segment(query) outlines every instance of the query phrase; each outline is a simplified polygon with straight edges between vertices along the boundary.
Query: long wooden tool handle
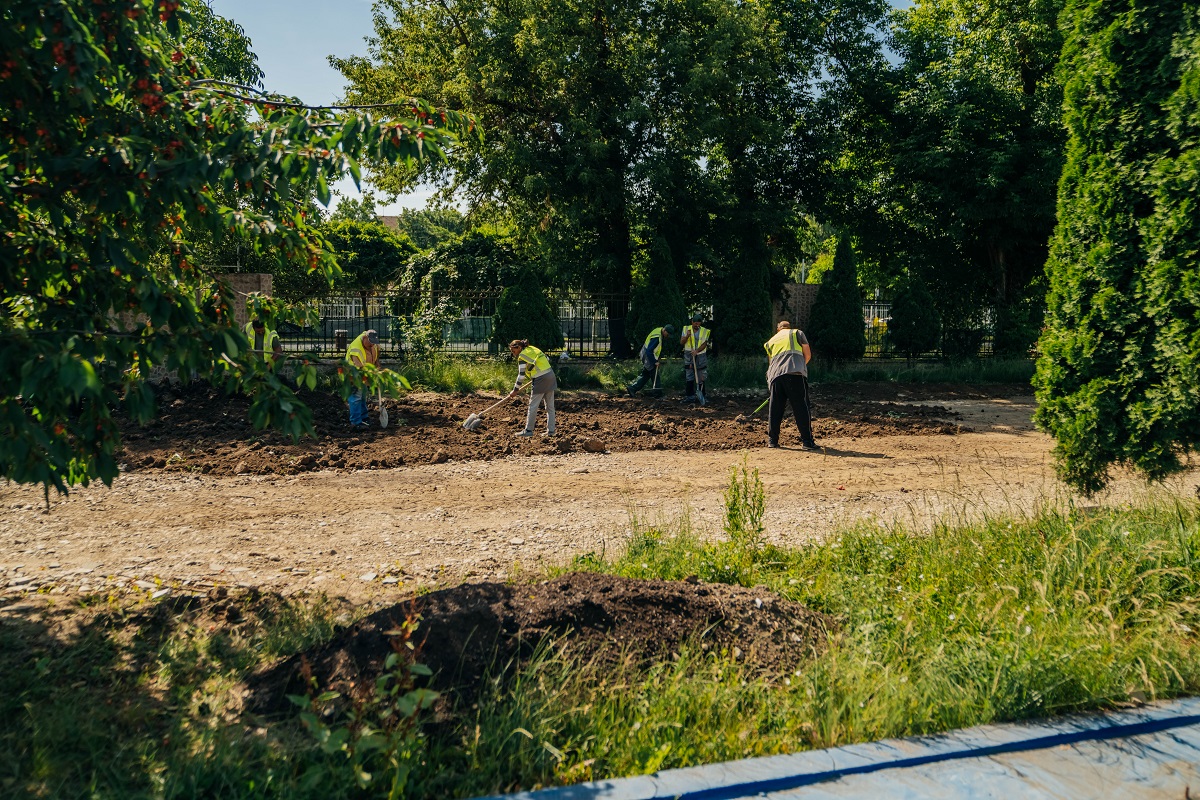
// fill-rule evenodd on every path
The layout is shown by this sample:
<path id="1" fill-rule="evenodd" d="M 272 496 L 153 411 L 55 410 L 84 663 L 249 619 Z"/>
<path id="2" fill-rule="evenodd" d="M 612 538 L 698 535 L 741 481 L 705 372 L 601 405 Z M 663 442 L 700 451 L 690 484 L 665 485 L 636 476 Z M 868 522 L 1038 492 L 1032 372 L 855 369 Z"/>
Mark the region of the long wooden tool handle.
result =
<path id="1" fill-rule="evenodd" d="M 483 411 L 478 414 L 482 416 L 503 403 L 510 398 L 507 394 L 498 401 Z M 527 381 L 527 383 L 519 387 L 517 391 L 521 391 L 531 385 L 533 381 Z"/>

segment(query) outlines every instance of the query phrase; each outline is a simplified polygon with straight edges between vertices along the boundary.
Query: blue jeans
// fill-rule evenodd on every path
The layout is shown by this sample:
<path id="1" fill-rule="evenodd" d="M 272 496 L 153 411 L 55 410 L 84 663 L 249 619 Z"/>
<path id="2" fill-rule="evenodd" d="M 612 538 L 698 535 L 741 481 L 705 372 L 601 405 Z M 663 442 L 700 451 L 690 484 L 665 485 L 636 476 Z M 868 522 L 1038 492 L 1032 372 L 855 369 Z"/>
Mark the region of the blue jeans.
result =
<path id="1" fill-rule="evenodd" d="M 349 406 L 350 422 L 355 425 L 367 423 L 367 405 L 363 390 L 359 389 L 349 397 Z"/>

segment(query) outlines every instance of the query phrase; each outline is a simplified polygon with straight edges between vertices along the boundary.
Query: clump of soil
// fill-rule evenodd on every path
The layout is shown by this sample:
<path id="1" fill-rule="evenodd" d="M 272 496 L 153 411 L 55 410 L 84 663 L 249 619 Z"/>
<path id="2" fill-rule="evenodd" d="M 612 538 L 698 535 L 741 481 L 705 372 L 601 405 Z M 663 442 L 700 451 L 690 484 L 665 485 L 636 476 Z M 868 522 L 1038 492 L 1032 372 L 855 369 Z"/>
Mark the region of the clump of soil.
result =
<path id="1" fill-rule="evenodd" d="M 737 450 L 762 446 L 766 437 L 766 408 L 745 424 L 737 418 L 750 416 L 764 395 L 716 396 L 704 407 L 680 403 L 679 398 L 631 398 L 581 392 L 557 397 L 557 437 L 515 441 L 512 435 L 524 426 L 525 405 L 516 401 L 493 410 L 476 431 L 462 429 L 462 420 L 496 401 L 492 396 L 416 393 L 385 401 L 391 422 L 388 428 L 350 429 L 344 402 L 328 393 L 301 391 L 300 396 L 313 412 L 317 437 L 295 443 L 273 431 L 254 431 L 248 419 L 248 398 L 224 395 L 205 384 L 161 390 L 158 419 L 143 427 L 129 422 L 122 426 L 123 450 L 119 456 L 127 471 L 148 470 L 226 475 L 233 474 L 288 475 L 322 469 L 377 469 L 410 465 L 582 451 L 703 450 Z M 886 435 L 953 435 L 967 430 L 948 409 L 896 402 L 898 389 L 888 385 L 868 391 L 856 386 L 852 391 L 839 384 L 813 390 L 814 433 L 818 439 L 824 436 L 857 439 Z M 799 443 L 791 416 L 784 419 L 784 445 Z M 373 424 L 377 414 L 373 403 L 370 416 Z"/>
<path id="2" fill-rule="evenodd" d="M 571 573 L 533 585 L 478 583 L 437 591 L 375 613 L 344 630 L 325 646 L 291 658 L 251 680 L 249 708 L 262 714 L 287 710 L 286 695 L 306 693 L 309 674 L 321 691 L 332 690 L 351 697 L 372 687 L 393 647 L 391 632 L 416 613 L 421 618 L 414 640 L 419 660 L 434 671 L 432 686 L 469 702 L 493 668 L 525 660 L 546 639 L 569 643 L 571 653 L 585 660 L 635 658 L 645 662 L 671 657 L 685 642 L 698 643 L 701 648 L 723 651 L 765 673 L 786 674 L 824 649 L 832 618 L 783 599 L 761 587 L 752 588 L 694 582 L 644 581 L 587 573 Z"/>

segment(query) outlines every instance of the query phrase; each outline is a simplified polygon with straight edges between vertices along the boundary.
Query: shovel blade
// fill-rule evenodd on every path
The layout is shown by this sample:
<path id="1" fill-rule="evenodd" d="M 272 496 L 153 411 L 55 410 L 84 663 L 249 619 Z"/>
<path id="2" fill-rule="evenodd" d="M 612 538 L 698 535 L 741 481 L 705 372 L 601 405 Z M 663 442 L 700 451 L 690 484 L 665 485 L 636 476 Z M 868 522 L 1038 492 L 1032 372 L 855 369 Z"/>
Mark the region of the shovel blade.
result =
<path id="1" fill-rule="evenodd" d="M 461 425 L 468 431 L 473 430 L 478 426 L 481 420 L 477 414 L 472 413 Z"/>
<path id="2" fill-rule="evenodd" d="M 387 428 L 389 422 L 389 418 L 388 413 L 386 409 L 381 409 L 379 416 L 379 423 L 381 428 Z"/>

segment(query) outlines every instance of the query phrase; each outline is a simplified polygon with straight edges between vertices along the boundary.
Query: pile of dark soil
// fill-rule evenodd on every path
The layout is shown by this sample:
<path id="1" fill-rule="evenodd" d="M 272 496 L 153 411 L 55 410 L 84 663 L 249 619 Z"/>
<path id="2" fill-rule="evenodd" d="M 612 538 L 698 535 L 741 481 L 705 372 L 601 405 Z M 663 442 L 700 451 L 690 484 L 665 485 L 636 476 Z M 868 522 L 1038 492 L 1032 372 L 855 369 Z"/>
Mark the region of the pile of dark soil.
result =
<path id="1" fill-rule="evenodd" d="M 787 674 L 822 650 L 833 619 L 758 587 L 751 589 L 721 584 L 635 580 L 589 573 L 572 573 L 533 585 L 469 584 L 438 591 L 377 612 L 347 628 L 326 645 L 291 658 L 251 680 L 248 707 L 258 713 L 288 712 L 287 694 L 303 694 L 311 688 L 309 675 L 320 691 L 334 690 L 350 698 L 372 687 L 394 645 L 391 633 L 417 614 L 421 619 L 412 643 L 417 645 L 415 659 L 434 670 L 433 687 L 469 702 L 487 675 L 506 665 L 522 663 L 547 639 L 569 645 L 571 655 L 586 661 L 633 658 L 644 663 L 671 657 L 684 642 L 728 654 L 767 674 Z"/>
<path id="2" fill-rule="evenodd" d="M 386 401 L 391 422 L 389 428 L 350 429 L 344 402 L 325 392 L 301 392 L 301 397 L 313 411 L 317 438 L 294 443 L 273 431 L 254 432 L 248 418 L 249 401 L 243 397 L 229 397 L 204 385 L 161 390 L 159 418 L 144 427 L 128 422 L 122 426 L 123 452 L 118 456 L 128 469 L 218 474 L 288 475 L 318 469 L 373 469 L 418 464 L 594 450 L 615 452 L 650 450 L 740 450 L 765 444 L 767 408 L 759 412 L 748 425 L 737 420 L 752 413 L 762 397 L 716 396 L 706 407 L 681 404 L 678 398 L 640 399 L 583 393 L 557 397 L 558 436 L 553 439 L 514 440 L 512 434 L 524 427 L 525 407 L 521 401 L 498 407 L 475 432 L 462 429 L 462 420 L 496 401 L 490 396 L 417 393 Z M 914 387 L 838 385 L 814 389 L 814 435 L 856 439 L 885 435 L 953 435 L 965 430 L 948 409 L 914 405 L 915 395 L 897 403 L 899 391 L 911 396 Z M 791 418 L 785 420 L 782 443 L 799 443 Z"/>

